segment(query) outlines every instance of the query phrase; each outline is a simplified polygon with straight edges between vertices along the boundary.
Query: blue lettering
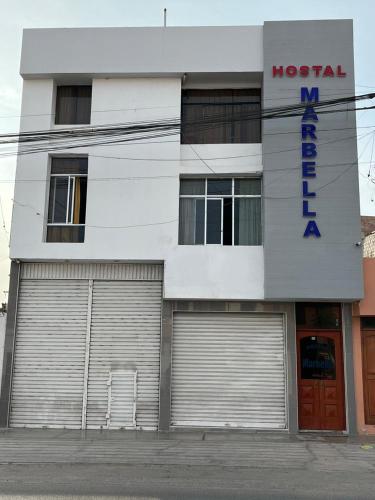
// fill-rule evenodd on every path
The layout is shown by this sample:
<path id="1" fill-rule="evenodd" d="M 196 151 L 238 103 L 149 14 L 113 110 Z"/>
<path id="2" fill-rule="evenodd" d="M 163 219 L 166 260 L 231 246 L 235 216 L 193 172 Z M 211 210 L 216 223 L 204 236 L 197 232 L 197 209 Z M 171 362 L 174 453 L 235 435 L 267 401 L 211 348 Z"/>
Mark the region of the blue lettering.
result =
<path id="1" fill-rule="evenodd" d="M 303 181 L 303 197 L 316 197 L 316 193 L 315 192 L 309 191 L 308 185 L 308 181 Z"/>
<path id="2" fill-rule="evenodd" d="M 316 127 L 314 124 L 302 124 L 301 127 L 302 140 L 305 140 L 310 137 L 311 139 L 316 140 L 317 140 L 317 136 L 315 135 Z"/>
<path id="3" fill-rule="evenodd" d="M 306 238 L 311 237 L 309 236 L 314 236 L 318 238 L 321 237 L 321 234 L 315 221 L 309 221 L 307 225 L 303 236 Z"/>
<path id="4" fill-rule="evenodd" d="M 315 87 L 311 88 L 311 89 L 310 93 L 307 87 L 302 87 L 301 90 L 301 102 L 305 102 L 307 99 L 307 102 L 312 102 L 313 100 L 318 103 L 319 99 L 319 88 Z"/>
<path id="5" fill-rule="evenodd" d="M 306 122 L 318 122 L 319 118 L 312 104 L 319 102 L 319 87 L 313 87 L 311 88 L 301 87 L 301 102 L 306 104 L 301 121 L 302 159 L 302 179 L 306 179 L 316 178 L 317 174 L 315 161 L 304 161 L 305 159 L 312 160 L 317 157 L 317 147 L 315 143 L 306 141 L 317 141 L 316 126 L 311 123 L 303 123 Z M 304 199 L 302 200 L 303 206 L 303 217 L 314 218 L 318 214 L 314 211 L 309 209 L 309 199 L 316 197 L 316 192 L 309 190 L 309 181 L 302 180 L 302 194 Z M 320 239 L 321 235 L 317 223 L 313 220 L 308 220 L 304 233 L 304 238 L 315 237 Z M 316 361 L 310 365 L 318 366 L 320 363 Z M 322 361 L 322 366 L 325 364 Z"/>
<path id="6" fill-rule="evenodd" d="M 304 178 L 314 178 L 316 177 L 316 173 L 315 168 L 316 164 L 315 162 L 303 161 L 302 164 L 302 174 Z"/>
<path id="7" fill-rule="evenodd" d="M 306 217 L 314 217 L 316 216 L 316 212 L 312 211 L 309 211 L 309 201 L 307 200 L 303 200 L 303 216 Z"/>
<path id="8" fill-rule="evenodd" d="M 302 119 L 303 122 L 308 121 L 319 121 L 318 117 L 313 107 L 311 106 L 307 106 L 305 109 Z"/>
<path id="9" fill-rule="evenodd" d="M 302 143 L 302 158 L 314 158 L 317 156 L 316 145 L 313 143 Z"/>

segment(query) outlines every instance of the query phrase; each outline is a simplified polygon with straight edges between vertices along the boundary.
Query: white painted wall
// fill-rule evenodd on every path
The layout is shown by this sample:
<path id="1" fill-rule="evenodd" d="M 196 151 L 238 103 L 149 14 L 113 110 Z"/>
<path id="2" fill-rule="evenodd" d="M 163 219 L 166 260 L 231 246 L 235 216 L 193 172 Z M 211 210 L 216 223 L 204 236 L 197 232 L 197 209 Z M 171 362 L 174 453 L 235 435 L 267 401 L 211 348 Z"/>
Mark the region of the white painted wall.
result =
<path id="1" fill-rule="evenodd" d="M 165 261 L 165 297 L 172 298 L 231 299 L 263 299 L 263 247 L 178 246 L 179 175 L 185 174 L 211 175 L 211 171 L 200 158 L 229 158 L 205 161 L 215 172 L 227 175 L 262 171 L 261 144 L 194 145 L 180 145 L 179 134 L 162 139 L 152 139 L 141 144 L 122 144 L 81 148 L 74 152 L 89 154 L 88 193 L 86 219 L 86 235 L 84 244 L 44 243 L 44 235 L 47 212 L 49 159 L 46 153 L 21 156 L 18 161 L 10 254 L 13 259 L 28 260 Z M 180 118 L 181 78 L 150 78 L 98 78 L 93 80 L 92 124 L 120 123 L 169 118 Z M 24 118 L 21 125 L 23 130 L 46 129 L 51 126 L 54 100 L 54 80 L 24 80 L 22 114 L 39 114 L 38 119 Z M 163 161 L 151 161 L 156 158 Z"/>
<path id="2" fill-rule="evenodd" d="M 34 78 L 48 75 L 62 78 L 66 75 L 116 76 L 127 75 L 181 75 L 185 73 L 226 73 L 263 72 L 263 26 L 208 26 L 200 27 L 100 28 L 58 29 L 24 29 L 21 65 L 21 73 L 24 78 Z"/>

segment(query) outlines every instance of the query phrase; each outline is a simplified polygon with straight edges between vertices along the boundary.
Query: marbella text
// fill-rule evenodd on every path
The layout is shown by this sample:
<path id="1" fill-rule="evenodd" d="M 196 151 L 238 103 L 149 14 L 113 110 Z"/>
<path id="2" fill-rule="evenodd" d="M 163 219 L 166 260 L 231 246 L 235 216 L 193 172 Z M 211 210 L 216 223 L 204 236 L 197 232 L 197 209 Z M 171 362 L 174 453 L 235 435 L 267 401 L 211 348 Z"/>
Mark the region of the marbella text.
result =
<path id="1" fill-rule="evenodd" d="M 302 184 L 302 214 L 303 218 L 308 219 L 304 230 L 303 237 L 307 238 L 311 237 L 320 238 L 321 234 L 316 220 L 317 216 L 316 208 L 314 209 L 309 205 L 316 196 L 316 191 L 314 191 L 313 183 L 317 176 L 316 163 L 317 153 L 317 123 L 319 119 L 312 103 L 319 103 L 319 87 L 314 87 L 310 88 L 306 87 L 301 87 L 300 92 L 300 100 L 301 104 L 306 104 L 303 113 L 301 121 L 301 152 L 302 160 L 301 164 Z M 342 65 L 300 65 L 277 66 L 273 65 L 272 74 L 273 78 L 287 77 L 292 78 L 297 76 L 304 78 L 311 76 L 316 78 L 320 77 L 323 78 L 346 77 L 346 72 L 343 70 Z"/>

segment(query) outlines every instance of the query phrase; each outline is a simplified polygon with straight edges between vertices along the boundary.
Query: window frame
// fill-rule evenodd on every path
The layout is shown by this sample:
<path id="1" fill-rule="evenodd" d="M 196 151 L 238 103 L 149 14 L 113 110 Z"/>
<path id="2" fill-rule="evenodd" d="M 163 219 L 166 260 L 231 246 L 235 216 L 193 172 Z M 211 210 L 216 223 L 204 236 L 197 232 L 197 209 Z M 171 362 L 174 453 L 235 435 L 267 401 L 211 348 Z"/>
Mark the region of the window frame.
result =
<path id="1" fill-rule="evenodd" d="M 181 246 L 223 246 L 228 247 L 251 246 L 263 246 L 263 187 L 262 176 L 228 176 L 212 177 L 208 176 L 204 177 L 186 177 L 184 176 L 179 178 L 180 184 L 179 188 L 181 192 L 181 181 L 186 180 L 203 180 L 205 183 L 205 190 L 204 194 L 185 195 L 179 194 L 179 199 L 205 199 L 204 222 L 204 243 L 185 244 L 177 243 Z M 261 215 L 260 219 L 261 231 L 261 245 L 235 245 L 235 200 L 241 198 L 259 198 L 261 201 Z M 221 200 L 221 243 L 207 243 L 207 201 L 210 199 L 215 200 Z M 225 198 L 231 198 L 232 202 L 232 245 L 223 245 L 224 227 L 223 228 L 224 221 L 224 202 Z M 260 194 L 254 195 L 243 195 L 235 194 L 235 181 L 244 179 L 260 180 Z M 208 194 L 208 180 L 219 180 L 221 179 L 231 179 L 231 194 L 222 195 L 212 194 Z"/>
<path id="2" fill-rule="evenodd" d="M 72 84 L 66 83 L 59 83 L 55 82 L 54 87 L 54 112 L 52 118 L 52 122 L 54 127 L 58 128 L 75 127 L 90 125 L 92 121 L 92 98 L 93 86 L 92 81 L 88 83 L 76 83 Z M 58 119 L 60 120 L 60 112 L 59 108 L 60 104 L 58 101 L 61 96 L 59 96 L 59 87 L 91 87 L 90 102 L 90 109 L 88 119 L 88 121 L 81 122 L 76 120 L 72 122 L 65 122 L 61 123 Z M 77 104 L 78 96 L 75 96 L 75 111 L 74 115 L 77 120 Z"/>
<path id="3" fill-rule="evenodd" d="M 68 180 L 67 202 L 66 219 L 65 223 L 53 223 L 48 222 L 49 214 L 47 216 L 47 225 L 60 226 L 72 225 L 75 226 L 85 226 L 85 224 L 75 223 L 73 222 L 74 208 L 75 188 L 76 182 L 76 178 L 80 177 L 88 179 L 88 174 L 50 174 L 50 185 L 52 179 L 60 177 L 61 178 L 67 178 Z M 71 187 L 70 189 L 71 184 L 70 180 L 73 180 L 73 188 L 72 195 L 70 198 Z M 70 221 L 67 219 L 70 211 Z M 56 188 L 56 184 L 54 192 L 55 194 Z M 72 201 L 70 204 L 70 199 Z"/>
<path id="4" fill-rule="evenodd" d="M 181 92 L 181 103 L 180 107 L 181 119 L 181 126 L 180 141 L 181 145 L 200 144 L 261 144 L 262 140 L 263 130 L 261 117 L 262 107 L 262 96 L 263 94 L 261 86 L 247 86 L 230 86 L 208 87 L 204 86 L 194 87 L 182 87 Z M 241 104 L 250 104 L 259 105 L 259 130 L 256 132 L 257 134 L 258 141 L 250 140 L 252 141 L 234 140 L 222 142 L 214 141 L 214 142 L 203 140 L 198 142 L 188 140 L 187 137 L 192 132 L 187 132 L 186 127 L 190 125 L 186 120 L 186 108 L 192 106 L 212 107 L 219 106 L 237 106 Z M 211 96 L 206 96 L 207 99 L 218 97 L 225 97 L 219 95 L 221 91 L 225 92 L 225 91 L 234 93 L 237 91 L 241 91 L 248 92 L 248 96 L 259 98 L 259 102 L 241 102 L 237 103 L 233 100 L 231 103 L 217 102 L 209 102 L 189 103 L 183 102 L 189 92 L 206 92 L 208 91 L 212 92 Z M 215 128 L 215 124 L 210 126 Z M 233 117 L 233 108 L 231 114 Z M 204 134 L 204 129 L 202 133 Z"/>
<path id="5" fill-rule="evenodd" d="M 52 164 L 54 159 L 70 159 L 74 160 L 78 158 L 88 160 L 87 156 L 76 155 L 78 156 L 54 156 L 49 159 L 50 166 L 49 167 L 49 174 L 46 204 L 46 228 L 44 238 L 44 242 L 49 243 L 66 243 L 62 242 L 48 241 L 48 227 L 81 227 L 86 228 L 86 222 L 87 199 L 88 179 L 88 173 L 78 173 L 74 174 L 70 173 L 52 173 Z M 68 186 L 66 200 L 66 207 L 65 222 L 49 222 L 50 216 L 49 210 L 50 208 L 51 183 L 54 178 L 63 178 L 68 179 Z M 76 182 L 76 178 L 86 178 L 86 190 L 85 223 L 73 223 L 74 211 L 74 205 Z M 54 195 L 53 199 L 55 200 L 56 184 L 54 185 Z M 71 194 L 71 181 L 73 181 L 73 190 Z M 55 211 L 55 205 L 53 205 L 53 216 Z M 84 237 L 83 241 L 78 243 L 84 243 Z"/>

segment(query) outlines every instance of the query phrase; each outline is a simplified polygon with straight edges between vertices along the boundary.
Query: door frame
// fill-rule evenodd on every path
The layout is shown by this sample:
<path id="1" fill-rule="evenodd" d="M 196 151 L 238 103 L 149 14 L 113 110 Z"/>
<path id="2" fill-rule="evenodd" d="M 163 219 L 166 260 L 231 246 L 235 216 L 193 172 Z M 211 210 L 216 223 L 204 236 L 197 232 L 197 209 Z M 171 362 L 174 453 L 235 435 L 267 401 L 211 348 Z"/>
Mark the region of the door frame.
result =
<path id="1" fill-rule="evenodd" d="M 343 432 L 347 431 L 348 422 L 347 419 L 347 411 L 346 376 L 345 354 L 344 335 L 342 329 L 338 330 L 328 329 L 316 329 L 302 328 L 296 330 L 296 366 L 297 374 L 296 378 L 297 384 L 297 418 L 298 432 Z M 341 386 L 340 390 L 342 398 L 343 429 L 332 430 L 320 429 L 301 429 L 300 427 L 299 394 L 301 366 L 300 351 L 300 339 L 305 336 L 328 336 L 328 337 L 338 341 L 340 348 L 339 358 L 336 352 L 336 381 L 338 379 L 338 373 L 340 373 L 341 381 Z M 337 366 L 339 366 L 341 370 L 337 371 Z"/>

